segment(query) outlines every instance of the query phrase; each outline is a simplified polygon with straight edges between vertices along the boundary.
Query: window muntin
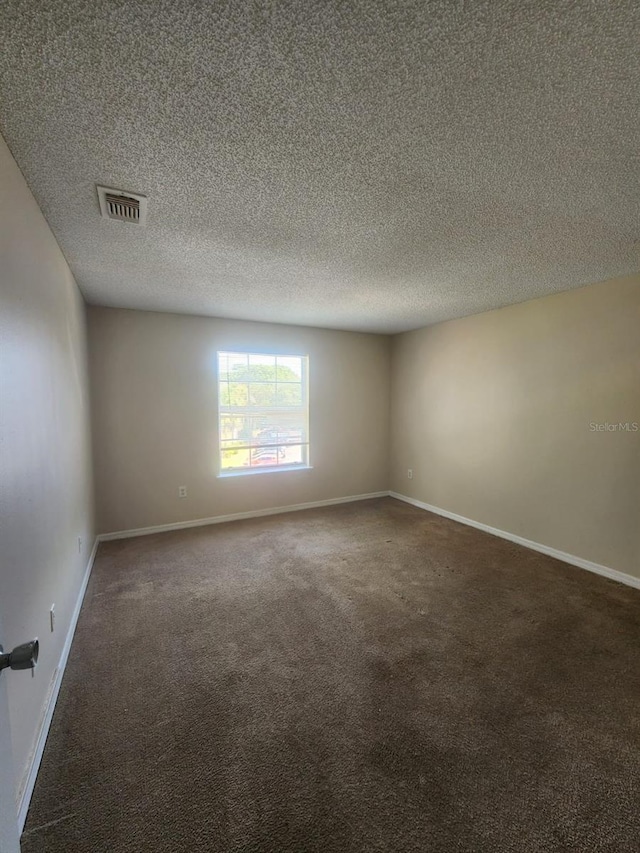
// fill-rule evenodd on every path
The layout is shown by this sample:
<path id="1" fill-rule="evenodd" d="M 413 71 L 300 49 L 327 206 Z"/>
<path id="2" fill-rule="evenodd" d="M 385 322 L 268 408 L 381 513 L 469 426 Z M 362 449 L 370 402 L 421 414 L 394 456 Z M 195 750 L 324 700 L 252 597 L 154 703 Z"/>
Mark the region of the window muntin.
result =
<path id="1" fill-rule="evenodd" d="M 219 459 L 221 475 L 272 470 L 284 470 L 309 466 L 308 402 L 308 357 L 299 355 L 281 355 L 219 351 L 218 356 Z"/>

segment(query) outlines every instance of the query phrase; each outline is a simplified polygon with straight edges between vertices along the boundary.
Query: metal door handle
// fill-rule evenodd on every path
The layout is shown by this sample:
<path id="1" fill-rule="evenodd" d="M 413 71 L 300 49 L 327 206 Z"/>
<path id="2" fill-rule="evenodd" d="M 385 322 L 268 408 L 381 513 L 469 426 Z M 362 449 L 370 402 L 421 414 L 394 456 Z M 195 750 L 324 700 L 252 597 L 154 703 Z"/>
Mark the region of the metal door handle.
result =
<path id="1" fill-rule="evenodd" d="M 37 638 L 29 642 L 17 646 L 9 653 L 4 653 L 1 645 L 0 648 L 0 670 L 7 668 L 18 670 L 33 669 L 36 665 L 39 653 L 39 642 Z"/>

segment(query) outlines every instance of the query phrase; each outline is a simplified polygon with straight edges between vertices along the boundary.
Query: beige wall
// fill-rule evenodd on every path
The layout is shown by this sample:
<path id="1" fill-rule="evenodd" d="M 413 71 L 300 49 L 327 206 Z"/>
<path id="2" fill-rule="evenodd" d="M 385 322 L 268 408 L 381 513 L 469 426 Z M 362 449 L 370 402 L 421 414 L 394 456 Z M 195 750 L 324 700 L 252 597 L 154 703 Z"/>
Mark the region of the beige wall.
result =
<path id="1" fill-rule="evenodd" d="M 29 673 L 5 673 L 16 774 L 16 789 L 20 788 L 39 727 L 44 705 L 61 653 L 93 542 L 91 463 L 84 304 L 60 250 L 5 143 L 0 136 L 0 618 L 3 645 L 9 647 L 38 636 L 41 644 L 40 662 L 32 678 Z M 57 617 L 55 632 L 50 631 L 49 608 L 55 602 Z"/>
<path id="2" fill-rule="evenodd" d="M 97 515 L 99 532 L 110 532 L 387 490 L 388 486 L 389 339 L 382 336 L 157 313 L 91 307 L 89 313 Z M 216 351 L 228 350 L 309 354 L 311 469 L 217 478 L 217 434 Z M 178 499 L 178 485 L 187 485 L 188 498 Z"/>
<path id="3" fill-rule="evenodd" d="M 598 284 L 396 336 L 392 348 L 392 426 L 391 489 L 397 492 L 550 547 L 640 577 L 640 432 L 591 431 L 590 423 L 640 422 L 640 275 Z M 413 480 L 407 479 L 408 468 L 413 468 Z"/>

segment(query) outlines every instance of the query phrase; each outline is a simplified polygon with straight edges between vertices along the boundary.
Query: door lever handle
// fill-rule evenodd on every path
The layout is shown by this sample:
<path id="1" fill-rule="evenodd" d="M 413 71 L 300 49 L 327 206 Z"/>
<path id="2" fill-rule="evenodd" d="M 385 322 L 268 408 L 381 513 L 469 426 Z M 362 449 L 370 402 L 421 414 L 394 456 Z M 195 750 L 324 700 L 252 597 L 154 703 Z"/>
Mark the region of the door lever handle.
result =
<path id="1" fill-rule="evenodd" d="M 37 638 L 29 642 L 18 646 L 8 653 L 4 653 L 2 646 L 0 646 L 0 670 L 7 668 L 18 670 L 33 669 L 36 665 L 39 654 L 39 642 Z"/>

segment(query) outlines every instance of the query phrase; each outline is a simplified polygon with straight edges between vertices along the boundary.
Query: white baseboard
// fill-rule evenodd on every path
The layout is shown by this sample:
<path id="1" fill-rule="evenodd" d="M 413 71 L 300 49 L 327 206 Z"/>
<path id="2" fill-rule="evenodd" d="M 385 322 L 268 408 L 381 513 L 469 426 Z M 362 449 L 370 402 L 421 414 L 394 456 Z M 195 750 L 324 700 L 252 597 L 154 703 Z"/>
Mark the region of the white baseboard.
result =
<path id="1" fill-rule="evenodd" d="M 372 493 L 336 498 L 253 511 L 243 512 L 206 518 L 113 532 L 98 535 L 98 541 L 105 541 L 135 537 L 170 531 L 260 517 L 353 502 L 389 496 L 388 490 Z"/>
<path id="2" fill-rule="evenodd" d="M 601 575 L 629 586 L 640 589 L 640 578 L 613 569 L 556 549 L 490 526 L 401 494 L 390 491 L 389 496 L 405 502 L 422 509 L 486 532 L 573 565 Z"/>
<path id="3" fill-rule="evenodd" d="M 54 672 L 45 703 L 44 710 L 36 743 L 29 761 L 28 769 L 24 776 L 18 799 L 18 823 L 20 835 L 23 830 L 46 742 L 75 631 L 86 590 L 99 544 L 100 539 L 96 538 L 88 561 L 72 615 L 58 665 Z"/>

